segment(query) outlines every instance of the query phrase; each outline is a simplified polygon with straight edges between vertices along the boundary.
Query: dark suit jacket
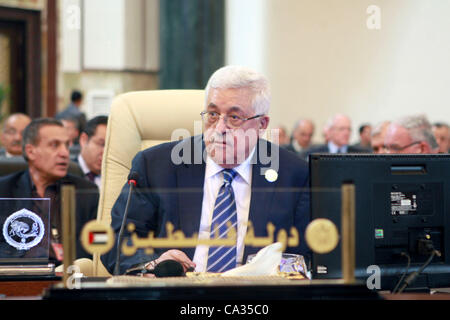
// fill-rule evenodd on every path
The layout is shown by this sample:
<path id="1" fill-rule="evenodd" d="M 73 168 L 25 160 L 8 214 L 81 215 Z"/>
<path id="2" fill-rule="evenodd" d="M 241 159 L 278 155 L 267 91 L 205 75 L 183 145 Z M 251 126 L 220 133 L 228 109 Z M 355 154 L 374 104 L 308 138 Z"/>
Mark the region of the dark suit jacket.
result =
<path id="1" fill-rule="evenodd" d="M 154 231 L 155 237 L 166 237 L 166 223 L 170 221 L 177 230 L 182 230 L 186 237 L 190 237 L 199 231 L 203 197 L 203 189 L 206 165 L 202 157 L 204 146 L 201 135 L 181 141 L 162 144 L 143 151 L 137 154 L 132 163 L 132 170 L 138 173 L 137 185 L 130 202 L 127 223 L 134 223 L 139 237 L 147 237 L 149 231 Z M 285 251 L 307 255 L 308 251 L 304 239 L 304 231 L 310 219 L 309 178 L 307 164 L 294 154 L 264 140 L 260 140 L 255 155 L 255 163 L 252 167 L 252 187 L 249 220 L 253 225 L 256 238 L 267 236 L 267 225 L 270 221 L 276 226 L 275 237 L 280 229 L 284 229 L 289 233 L 291 227 L 295 226 L 301 235 L 299 247 L 289 248 Z M 261 147 L 267 147 L 269 155 L 280 155 L 275 159 L 279 161 L 278 179 L 272 183 L 268 182 L 260 170 L 275 165 L 276 161 L 264 165 L 263 159 L 258 156 Z M 141 250 L 132 256 L 121 255 L 120 272 L 124 273 L 126 269 L 141 263 L 151 261 L 167 249 L 157 251 L 155 248 L 155 255 L 150 255 Z M 129 187 L 126 183 L 112 210 L 112 226 L 117 234 L 121 226 Z M 114 269 L 117 249 L 115 246 L 111 251 L 100 258 L 111 273 Z M 173 149 L 176 154 L 181 150 L 192 150 L 188 153 L 182 152 L 182 161 L 174 162 L 171 156 Z M 244 253 L 244 262 L 248 254 L 255 253 L 262 248 L 246 246 Z M 195 248 L 178 248 L 186 253 L 189 258 L 193 259 Z"/>
<path id="2" fill-rule="evenodd" d="M 76 258 L 91 258 L 92 256 L 83 249 L 80 240 L 80 235 L 83 227 L 88 221 L 96 220 L 99 196 L 98 189 L 96 185 L 80 177 L 72 176 L 70 174 L 58 181 L 58 186 L 65 184 L 71 184 L 75 186 L 76 192 L 76 237 L 77 241 L 76 252 Z M 0 196 L 6 198 L 30 198 L 32 193 L 32 185 L 28 169 L 20 172 L 5 176 L 0 178 Z"/>

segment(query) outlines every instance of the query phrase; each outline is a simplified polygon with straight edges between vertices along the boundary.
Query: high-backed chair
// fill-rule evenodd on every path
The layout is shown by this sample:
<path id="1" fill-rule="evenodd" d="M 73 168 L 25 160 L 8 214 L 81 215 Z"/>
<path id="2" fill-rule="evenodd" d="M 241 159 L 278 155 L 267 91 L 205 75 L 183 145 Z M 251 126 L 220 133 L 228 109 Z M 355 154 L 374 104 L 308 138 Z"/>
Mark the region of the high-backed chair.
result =
<path id="1" fill-rule="evenodd" d="M 132 160 L 138 152 L 152 146 L 178 138 L 172 136 L 174 130 L 180 129 L 193 135 L 201 133 L 201 120 L 200 113 L 204 108 L 204 90 L 156 90 L 154 91 L 146 91 L 132 92 L 119 95 L 113 101 L 107 127 L 106 141 L 103 158 L 102 169 L 102 181 L 97 220 L 107 223 L 111 222 L 111 210 L 125 183 L 130 172 Z M 93 259 L 94 265 L 94 273 L 99 276 L 105 276 L 109 275 L 100 260 L 99 255 L 95 254 Z"/>

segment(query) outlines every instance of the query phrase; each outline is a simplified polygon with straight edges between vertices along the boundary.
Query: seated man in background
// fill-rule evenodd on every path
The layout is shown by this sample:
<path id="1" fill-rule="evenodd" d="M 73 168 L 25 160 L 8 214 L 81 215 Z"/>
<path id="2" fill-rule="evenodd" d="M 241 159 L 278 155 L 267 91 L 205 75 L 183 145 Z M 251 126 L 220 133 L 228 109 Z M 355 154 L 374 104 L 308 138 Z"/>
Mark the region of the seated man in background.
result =
<path id="1" fill-rule="evenodd" d="M 428 154 L 437 153 L 439 148 L 432 131 L 432 127 L 425 115 L 413 115 L 400 118 L 392 122 L 387 129 L 384 142 L 386 153 L 411 154 Z"/>
<path id="2" fill-rule="evenodd" d="M 306 119 L 300 119 L 295 125 L 292 134 L 292 143 L 288 146 L 288 150 L 295 152 L 299 154 L 308 149 L 311 145 L 312 138 L 314 134 L 315 127 L 313 121 Z"/>
<path id="3" fill-rule="evenodd" d="M 175 231 L 182 231 L 186 238 L 198 234 L 198 239 L 225 238 L 234 228 L 236 239 L 232 247 L 210 247 L 206 245 L 199 245 L 194 248 L 175 248 L 167 249 L 155 248 L 155 254 L 148 254 L 141 248 L 132 256 L 121 255 L 120 274 L 135 266 L 151 270 L 160 261 L 170 259 L 178 261 L 186 270 L 193 268 L 198 272 L 223 272 L 245 263 L 247 256 L 261 249 L 244 243 L 248 227 L 247 222 L 251 222 L 255 237 L 269 237 L 267 226 L 270 221 L 275 227 L 275 236 L 280 229 L 288 231 L 294 226 L 300 235 L 299 244 L 295 247 L 287 247 L 287 252 L 301 254 L 307 259 L 308 250 L 304 238 L 304 232 L 310 218 L 308 167 L 305 162 L 291 152 L 260 138 L 269 125 L 270 90 L 267 78 L 245 67 L 228 66 L 220 69 L 213 74 L 205 89 L 205 110 L 201 113 L 204 125 L 204 134 L 178 141 L 161 144 L 138 153 L 133 160 L 131 172 L 138 173 L 137 184 L 130 203 L 126 225 L 131 222 L 136 226 L 135 231 L 139 237 L 147 237 L 150 231 L 157 238 L 167 238 L 166 222 L 172 222 Z M 121 227 L 129 187 L 126 183 L 111 212 L 113 229 L 118 232 Z M 117 241 L 115 247 L 100 259 L 111 273 L 116 267 Z M 264 160 L 261 150 L 268 151 L 269 159 Z M 267 169 L 272 168 L 272 179 L 266 174 Z M 125 237 L 129 237 L 130 233 L 125 226 Z"/>
<path id="4" fill-rule="evenodd" d="M 368 152 L 372 152 L 371 139 L 371 135 L 372 127 L 370 124 L 367 123 L 363 124 L 359 127 L 359 135 L 360 139 L 358 143 L 354 144 L 353 147 L 364 149 Z"/>
<path id="5" fill-rule="evenodd" d="M 308 156 L 313 153 L 358 153 L 367 152 L 367 150 L 357 147 L 348 145 L 349 143 L 352 127 L 350 118 L 345 115 L 341 114 L 337 114 L 330 118 L 327 125 L 328 129 L 327 134 L 329 140 L 327 144 L 313 146 L 302 152 L 302 157 L 308 160 Z"/>
<path id="6" fill-rule="evenodd" d="M 55 115 L 55 118 L 59 120 L 70 118 L 75 118 L 78 122 L 78 127 L 80 132 L 83 130 L 86 123 L 86 115 L 81 111 L 81 107 L 83 100 L 83 94 L 77 90 L 73 90 L 71 94 L 70 100 L 71 100 L 70 104 L 63 110 Z"/>
<path id="7" fill-rule="evenodd" d="M 81 151 L 77 158 L 78 164 L 88 180 L 96 184 L 100 189 L 101 181 L 101 171 L 103 154 L 105 143 L 108 118 L 107 116 L 97 116 L 87 122 L 84 130 L 80 136 L 80 143 Z"/>
<path id="8" fill-rule="evenodd" d="M 51 260 L 58 264 L 62 261 L 61 250 L 62 241 L 60 191 L 63 184 L 74 185 L 76 190 L 76 237 L 77 241 L 76 250 L 76 258 L 91 257 L 82 247 L 79 240 L 82 228 L 88 221 L 96 219 L 99 195 L 96 185 L 84 179 L 68 174 L 69 162 L 69 152 L 68 148 L 69 140 L 67 132 L 59 120 L 48 118 L 39 118 L 32 121 L 25 129 L 23 135 L 23 155 L 28 164 L 28 170 L 23 171 L 0 178 L 0 193 L 3 198 L 51 198 L 50 206 L 51 248 L 49 255 Z"/>
<path id="9" fill-rule="evenodd" d="M 70 159 L 75 162 L 80 152 L 79 138 L 81 131 L 81 127 L 78 119 L 73 116 L 68 115 L 58 118 L 66 129 L 68 133 L 69 137 L 69 145 Z"/>
<path id="10" fill-rule="evenodd" d="M 276 127 L 275 126 L 272 131 L 273 134 L 277 133 L 278 135 L 278 143 L 279 145 L 284 147 L 289 146 L 290 142 L 290 138 L 285 127 L 281 125 Z M 271 141 L 273 141 L 272 139 Z"/>
<path id="11" fill-rule="evenodd" d="M 385 135 L 388 127 L 390 125 L 390 121 L 383 121 L 375 126 L 372 132 L 371 142 L 373 153 L 378 154 L 380 154 L 385 153 L 384 142 Z"/>
<path id="12" fill-rule="evenodd" d="M 72 116 L 68 116 L 60 119 L 58 119 L 62 122 L 63 126 L 67 129 L 69 137 L 69 147 L 80 144 L 79 143 L 80 129 L 78 120 Z"/>
<path id="13" fill-rule="evenodd" d="M 4 122 L 1 132 L 0 139 L 3 146 L 0 150 L 0 157 L 22 157 L 22 135 L 23 131 L 27 125 L 31 122 L 31 118 L 27 115 L 22 113 L 14 113 L 7 117 Z"/>
<path id="14" fill-rule="evenodd" d="M 438 152 L 441 153 L 448 153 L 450 148 L 450 129 L 448 124 L 440 122 L 433 124 L 432 130 L 436 140 L 439 146 L 439 148 Z"/>

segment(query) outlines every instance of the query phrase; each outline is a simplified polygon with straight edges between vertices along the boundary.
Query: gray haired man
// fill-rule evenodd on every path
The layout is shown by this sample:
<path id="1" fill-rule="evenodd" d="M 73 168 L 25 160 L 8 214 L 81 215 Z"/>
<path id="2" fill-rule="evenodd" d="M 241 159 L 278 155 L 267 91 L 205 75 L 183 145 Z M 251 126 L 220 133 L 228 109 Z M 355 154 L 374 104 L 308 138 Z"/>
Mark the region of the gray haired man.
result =
<path id="1" fill-rule="evenodd" d="M 392 122 L 388 127 L 385 138 L 385 147 L 386 153 L 421 154 L 430 154 L 438 152 L 438 145 L 432 131 L 432 126 L 425 115 L 414 115 L 403 117 Z"/>

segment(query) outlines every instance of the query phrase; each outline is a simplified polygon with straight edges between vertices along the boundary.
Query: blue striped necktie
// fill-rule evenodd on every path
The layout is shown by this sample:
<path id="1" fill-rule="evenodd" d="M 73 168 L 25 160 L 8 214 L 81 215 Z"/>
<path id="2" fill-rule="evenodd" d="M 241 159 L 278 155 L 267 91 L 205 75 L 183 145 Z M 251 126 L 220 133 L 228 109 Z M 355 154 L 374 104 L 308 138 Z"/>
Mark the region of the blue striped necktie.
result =
<path id="1" fill-rule="evenodd" d="M 231 169 L 226 169 L 221 172 L 223 172 L 224 182 L 219 191 L 215 204 L 211 225 L 210 239 L 214 238 L 217 231 L 220 238 L 226 238 L 230 228 L 236 228 L 237 224 L 237 216 L 236 205 L 233 190 L 231 186 L 232 181 L 237 174 L 237 172 Z M 208 253 L 207 272 L 223 272 L 236 267 L 236 244 L 232 247 L 227 247 L 223 246 L 219 247 L 210 247 Z M 230 222 L 231 225 L 229 229 Z"/>

